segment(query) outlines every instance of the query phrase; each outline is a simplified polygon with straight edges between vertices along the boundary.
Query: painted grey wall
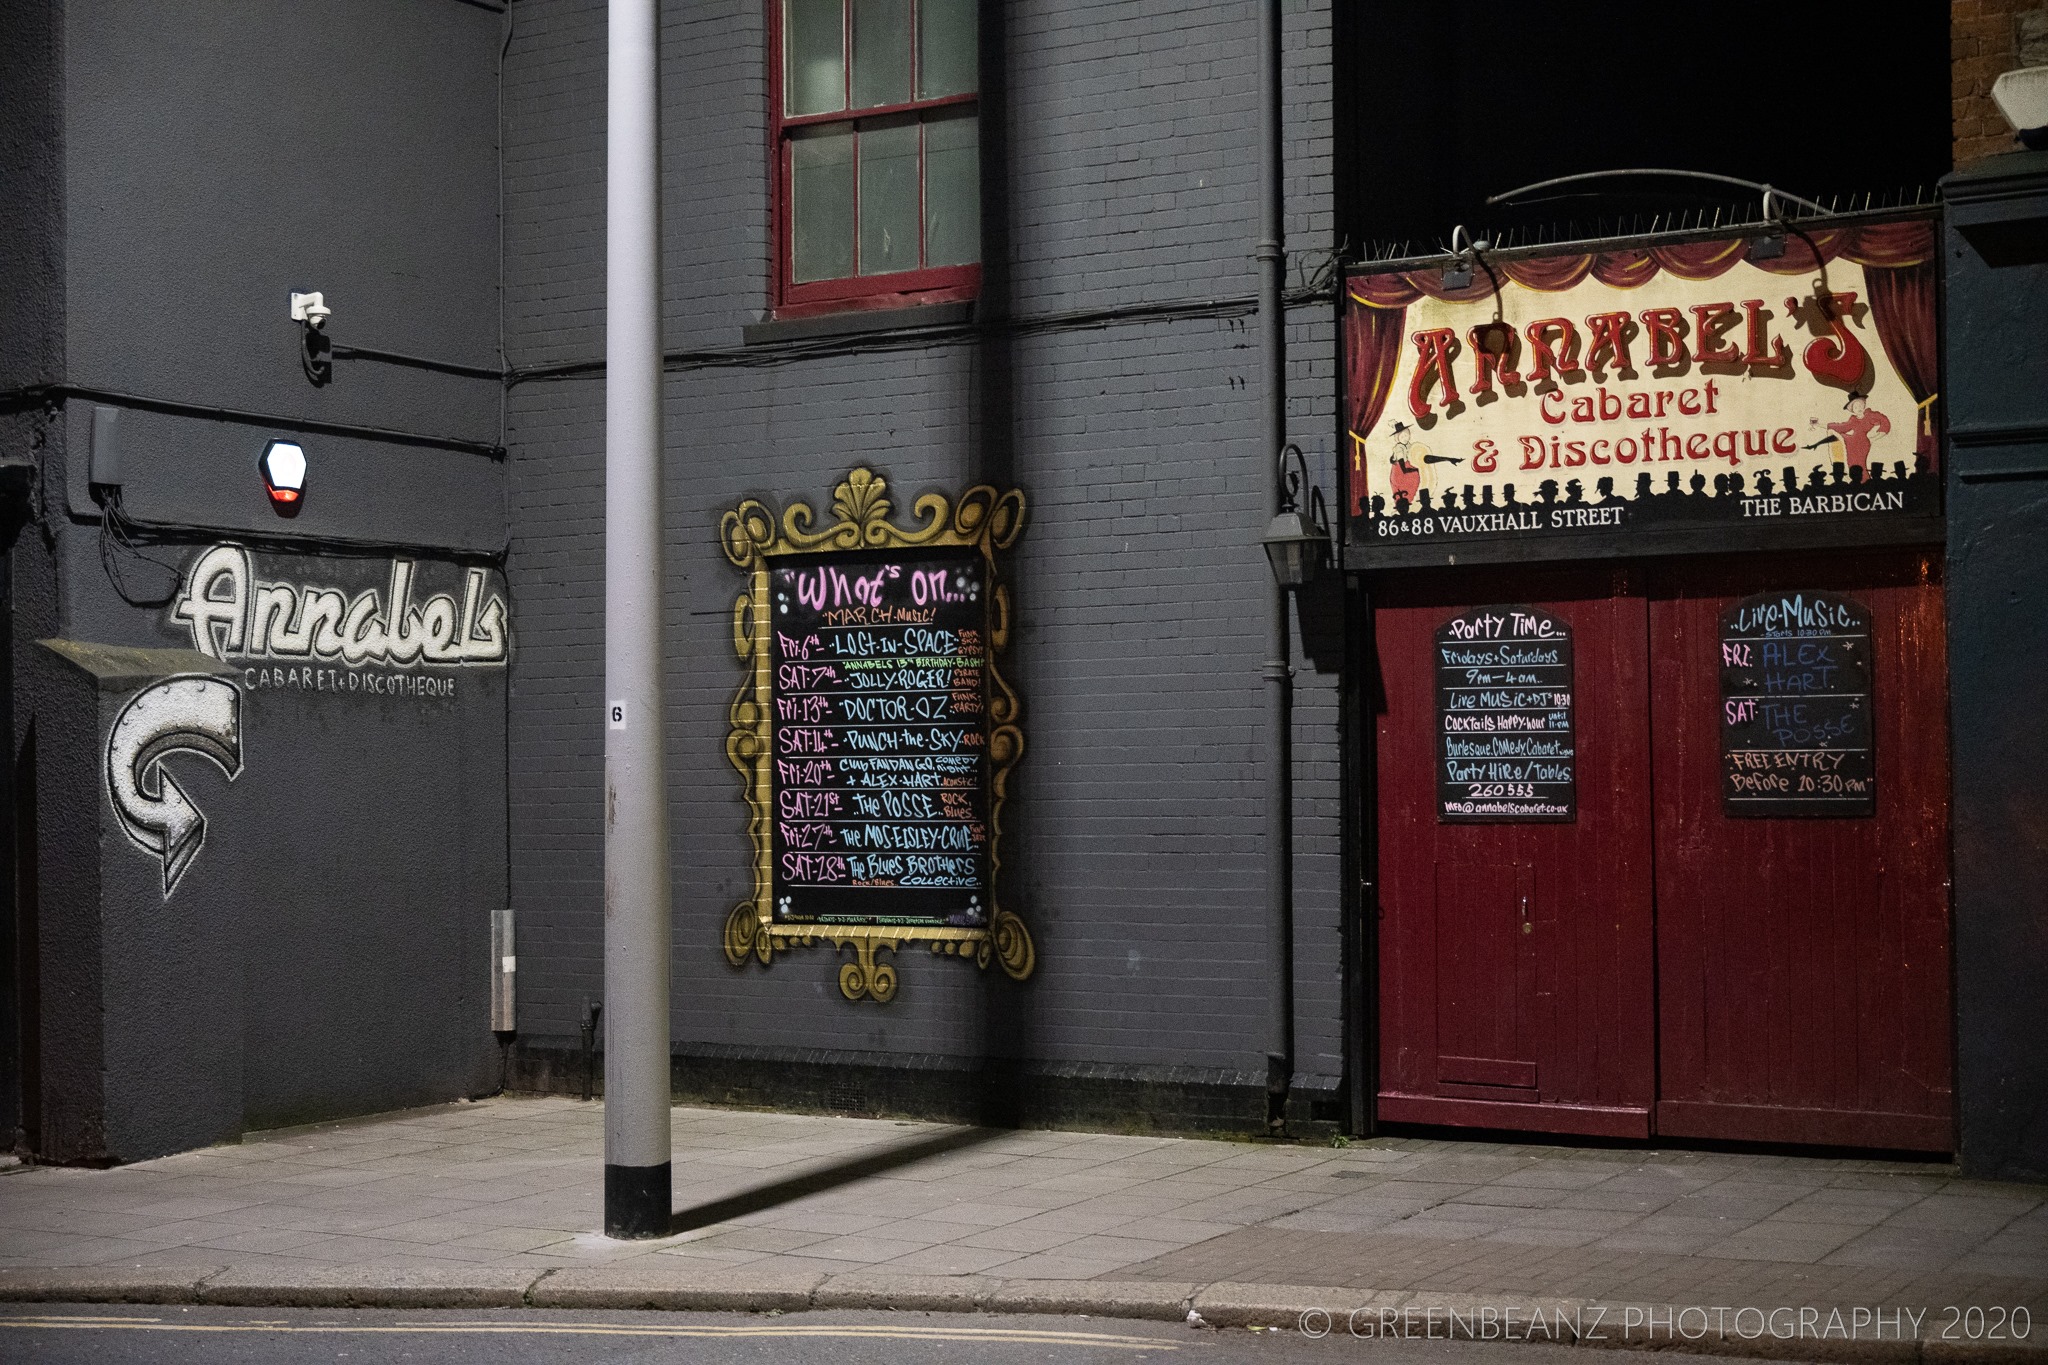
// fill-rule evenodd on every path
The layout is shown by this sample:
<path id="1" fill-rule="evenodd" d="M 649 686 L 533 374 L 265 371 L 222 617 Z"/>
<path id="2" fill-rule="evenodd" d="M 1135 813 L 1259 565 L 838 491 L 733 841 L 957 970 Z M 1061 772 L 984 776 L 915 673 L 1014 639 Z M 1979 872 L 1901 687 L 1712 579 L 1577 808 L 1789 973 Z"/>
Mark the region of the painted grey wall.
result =
<path id="1" fill-rule="evenodd" d="M 70 382 L 248 409 L 487 439 L 496 428 L 495 386 L 424 372 L 341 361 L 334 384 L 315 391 L 301 375 L 287 297 L 293 289 L 324 291 L 337 340 L 475 365 L 495 362 L 495 62 L 501 17 L 455 0 L 369 0 L 341 6 L 250 0 L 134 6 L 114 0 L 65 0 L 66 363 Z"/>
<path id="2" fill-rule="evenodd" d="M 149 858 L 104 856 L 127 843 L 104 794 L 102 749 L 111 725 L 138 693 L 173 677 L 225 673 L 225 669 L 190 651 L 76 645 L 33 645 L 21 660 L 22 690 L 37 716 L 42 798 L 38 809 L 39 861 L 54 874 L 42 881 L 39 912 L 43 999 L 43 1117 L 36 1154 L 51 1160 L 92 1162 L 145 1157 L 231 1138 L 241 1129 L 242 1016 L 238 975 L 238 923 L 209 895 L 161 896 L 162 864 Z M 207 766 L 178 761 L 173 779 L 207 810 L 216 804 Z"/>
<path id="3" fill-rule="evenodd" d="M 34 720 L 39 746 L 44 1025 L 45 1154 L 64 1159 L 136 1159 L 258 1128 L 433 1102 L 496 1088 L 496 1051 L 487 1016 L 489 913 L 506 902 L 504 799 L 506 676 L 504 665 L 393 666 L 252 655 L 229 648 L 224 664 L 241 691 L 241 772 L 232 781 L 207 763 L 183 758 L 166 765 L 207 819 L 207 840 L 172 893 L 163 892 L 161 860 L 122 838 L 109 815 L 104 748 L 114 704 L 87 686 L 22 669 L 16 706 Z M 100 581 L 69 605 L 70 638 L 188 652 L 203 643 L 168 607 L 136 608 L 117 601 Z M 375 591 L 380 615 L 390 618 L 391 557 L 256 553 L 251 581 L 338 589 L 350 602 Z M 483 572 L 488 597 L 507 596 L 497 571 L 424 556 L 413 560 L 413 606 L 439 594 L 460 603 L 468 574 Z M 57 547 L 71 579 L 100 575 L 94 529 L 64 527 Z M 80 1091 L 67 1068 L 104 1047 L 104 1076 Z M 58 1007 L 63 999 L 84 1003 L 103 1041 Z M 201 549 L 154 547 L 152 552 L 187 570 Z M 73 1109 L 98 1115 L 97 1125 L 51 1126 Z"/>
<path id="4" fill-rule="evenodd" d="M 47 5 L 51 81 L 9 88 L 3 157 L 10 171 L 25 158 L 57 231 L 45 241 L 4 221 L 5 258 L 52 262 L 44 295 L 0 290 L 1 355 L 21 356 L 14 334 L 41 324 L 55 336 L 37 366 L 9 362 L 5 383 L 51 382 L 145 399 L 120 400 L 125 508 L 166 568 L 118 555 L 126 595 L 102 565 L 100 500 L 87 488 L 90 404 L 72 394 L 16 415 L 7 439 L 41 462 L 43 521 L 17 543 L 14 566 L 47 561 L 47 604 L 19 629 L 106 645 L 193 646 L 161 600 L 200 549 L 226 538 L 252 538 L 264 579 L 384 592 L 395 556 L 417 563 L 422 596 L 453 591 L 504 547 L 504 463 L 449 443 L 495 444 L 502 389 L 496 381 L 344 358 L 325 388 L 307 382 L 287 304 L 292 289 L 324 291 L 334 340 L 490 369 L 498 363 L 497 66 L 504 16 L 457 0 L 372 0 L 338 7 L 244 0 L 137 7 L 99 0 Z M 155 861 L 119 837 L 42 863 L 46 893 L 92 904 L 103 928 L 96 980 L 104 1010 L 157 1019 L 183 999 L 216 1022 L 214 1035 L 163 1028 L 158 1051 L 129 1071 L 107 1071 L 94 1137 L 70 1155 L 132 1159 L 236 1130 L 478 1094 L 497 1079 L 486 1003 L 488 912 L 504 905 L 504 667 L 329 665 L 380 691 L 273 686 L 290 661 L 231 660 L 243 690 L 247 765 L 233 783 L 203 764 L 174 768 L 210 821 L 206 846 L 168 900 Z M 311 462 L 304 514 L 287 522 L 270 510 L 255 467 L 265 443 L 297 438 Z M 17 676 L 18 726 L 73 739 L 93 727 L 74 691 Z M 78 744 L 39 755 L 52 848 L 77 822 Z M 179 925 L 178 944 L 207 944 L 217 981 L 153 946 L 149 925 Z M 70 1035 L 44 1028 L 45 1089 L 62 1102 Z M 391 695 L 390 677 L 459 674 L 455 696 Z M 12 133 L 48 90 L 51 114 L 32 146 Z M 337 435 L 308 424 L 374 427 L 404 436 Z M 218 1094 L 186 1073 L 200 1056 Z M 106 815 L 98 766 L 87 772 Z M 200 418 L 184 406 L 239 412 Z"/>
<path id="5" fill-rule="evenodd" d="M 58 370 L 62 322 L 61 135 L 61 35 L 56 8 L 38 0 L 5 0 L 0 5 L 0 30 L 9 36 L 0 46 L 0 184 L 8 188 L 0 197 L 0 394 L 50 379 Z M 33 950 L 33 926 L 25 930 L 12 893 L 15 860 L 11 840 L 0 840 L 0 1079 L 0 1142 L 12 1144 L 23 1123 L 21 1049 L 35 1034 L 21 1029 L 21 955 Z M 13 630 L 13 618 L 48 602 L 49 557 L 35 549 L 14 553 L 13 538 L 20 508 L 0 509 L 7 540 L 0 547 L 8 620 L 0 629 Z M 42 421 L 31 403 L 0 401 L 0 462 L 32 460 Z M 0 828 L 13 829 L 14 757 L 21 740 L 12 706 L 0 734 L 6 746 L 0 768 Z M 14 600 L 25 595 L 32 609 L 18 614 Z M 14 654 L 11 639 L 4 641 L 10 673 Z"/>
<path id="6" fill-rule="evenodd" d="M 1243 319 L 1210 317 L 1031 332 L 1013 341 L 1013 411 L 995 417 L 969 341 L 679 371 L 670 377 L 670 754 L 675 836 L 674 1030 L 678 1051 L 705 1055 L 919 1061 L 1000 1056 L 1120 1074 L 1263 1082 L 1260 605 L 1272 582 L 1256 541 L 1267 519 L 1268 457 L 1256 448 L 1255 358 Z M 741 581 L 716 548 L 717 517 L 747 495 L 828 505 L 833 485 L 858 462 L 884 472 L 900 509 L 925 490 L 956 490 L 1006 461 L 1030 501 L 1029 524 L 1011 562 L 1019 630 L 1007 668 L 1024 699 L 1027 747 L 1005 833 L 1006 901 L 1028 919 L 1040 950 L 1036 977 L 1021 986 L 921 952 L 903 954 L 901 994 L 886 1008 L 841 999 L 826 949 L 735 972 L 718 950 L 722 919 L 752 888 L 742 789 L 722 750 L 738 671 L 730 615 Z M 1007 7 L 1009 311 L 1020 317 L 1253 293 L 1255 33 L 1251 8 L 1134 1 Z M 599 662 L 601 381 L 585 378 L 515 386 L 511 401 L 512 584 L 523 615 L 512 719 L 513 889 L 522 918 L 522 1031 L 564 1041 L 600 985 Z M 671 13 L 664 36 L 668 347 L 732 350 L 769 301 L 765 8 L 756 0 L 724 0 Z M 588 360 L 601 354 L 603 6 L 594 0 L 522 0 L 507 63 L 507 345 L 516 366 Z M 1299 1062 L 1305 1086 L 1331 1085 L 1339 1072 L 1338 821 L 1334 680 L 1302 668 L 1297 715 Z M 1287 14 L 1290 245 L 1310 258 L 1330 246 L 1328 8 L 1292 2 Z M 1328 470 L 1335 418 L 1333 310 L 1326 303 L 1297 310 L 1290 331 L 1293 434 Z"/>
<path id="7" fill-rule="evenodd" d="M 496 364 L 496 64 L 501 16 L 451 0 L 309 6 L 266 0 L 131 7 L 108 0 L 68 0 L 64 7 L 64 375 L 69 384 L 261 414 L 491 442 L 497 437 L 498 384 L 367 361 L 336 361 L 334 382 L 316 389 L 303 375 L 287 301 L 292 290 L 321 290 L 335 313 L 327 328 L 336 341 L 484 367 Z M 490 459 L 426 447 L 304 436 L 311 468 L 305 514 L 281 529 L 253 471 L 265 441 L 290 429 L 131 413 L 124 420 L 129 513 L 138 520 L 483 549 L 501 547 L 502 468 Z M 71 489 L 74 514 L 92 515 L 80 488 Z"/>
<path id="8" fill-rule="evenodd" d="M 9 34 L 0 54 L 0 183 L 8 187 L 0 197 L 0 335 L 9 341 L 0 351 L 0 392 L 50 379 L 58 368 L 62 320 L 61 139 L 62 61 L 61 9 L 43 0 L 6 0 L 0 7 L 0 30 Z"/>
<path id="9" fill-rule="evenodd" d="M 2032 701 L 2034 682 L 2048 672 L 2048 635 L 2038 605 L 2048 593 L 2048 407 L 2038 379 L 2048 355 L 2037 321 L 2048 302 L 2048 153 L 2019 153 L 1991 159 L 1943 182 L 1950 209 L 1945 243 L 1947 303 L 1945 406 L 1950 432 L 1947 588 L 1954 772 L 1954 921 L 1961 1160 L 1970 1174 L 2001 1179 L 2048 1179 L 2048 994 L 2040 986 L 2048 957 L 2048 921 L 2041 915 L 2040 888 L 2047 884 L 2048 714 Z"/>

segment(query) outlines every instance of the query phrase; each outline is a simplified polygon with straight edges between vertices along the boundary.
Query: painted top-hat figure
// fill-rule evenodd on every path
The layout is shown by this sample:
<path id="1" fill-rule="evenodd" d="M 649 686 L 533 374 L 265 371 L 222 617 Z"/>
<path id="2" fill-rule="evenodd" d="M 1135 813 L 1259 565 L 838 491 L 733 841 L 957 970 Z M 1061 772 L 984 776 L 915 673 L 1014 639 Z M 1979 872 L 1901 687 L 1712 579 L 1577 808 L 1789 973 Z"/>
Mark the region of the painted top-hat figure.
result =
<path id="1" fill-rule="evenodd" d="M 1884 414 L 1869 407 L 1868 395 L 1859 390 L 1852 390 L 1843 406 L 1849 415 L 1846 421 L 1826 423 L 1826 429 L 1833 434 L 1810 444 L 1809 449 L 1832 442 L 1840 442 L 1837 458 L 1844 461 L 1858 479 L 1866 472 L 1871 451 L 1871 434 L 1885 435 L 1891 432 L 1891 424 Z M 1808 420 L 1810 426 L 1820 426 L 1818 418 Z"/>
<path id="2" fill-rule="evenodd" d="M 1404 499 L 1411 508 L 1416 505 L 1422 488 L 1435 485 L 1427 467 L 1436 464 L 1462 464 L 1462 457 L 1436 455 L 1425 445 L 1413 440 L 1413 429 L 1407 423 L 1397 420 L 1391 428 L 1392 444 L 1388 460 L 1392 492 L 1397 503 Z"/>
<path id="3" fill-rule="evenodd" d="M 1423 481 L 1423 463 L 1429 453 L 1428 448 L 1413 442 L 1413 428 L 1398 419 L 1391 428 L 1392 446 L 1388 459 L 1391 485 L 1395 503 L 1405 502 L 1411 507 L 1416 504 Z"/>

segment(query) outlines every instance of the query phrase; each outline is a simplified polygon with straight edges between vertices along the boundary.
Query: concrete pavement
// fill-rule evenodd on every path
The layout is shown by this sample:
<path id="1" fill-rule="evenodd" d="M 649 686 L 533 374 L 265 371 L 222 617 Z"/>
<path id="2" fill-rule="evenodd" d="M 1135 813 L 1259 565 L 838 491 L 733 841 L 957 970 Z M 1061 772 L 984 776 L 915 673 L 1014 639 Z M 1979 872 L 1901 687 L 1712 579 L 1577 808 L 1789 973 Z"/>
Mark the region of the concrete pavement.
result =
<path id="1" fill-rule="evenodd" d="M 253 1304 L 784 1310 L 833 1307 L 1072 1313 L 1297 1327 L 1307 1321 L 1400 1336 L 1474 1336 L 1804 1356 L 2004 1358 L 2047 1351 L 2048 1188 L 1961 1181 L 1945 1166 L 1877 1161 L 1382 1138 L 1334 1148 L 1042 1131 L 986 1131 L 877 1120 L 677 1108 L 674 1120 L 678 1234 L 624 1245 L 600 1237 L 601 1107 L 559 1098 L 503 1098 L 294 1130 L 107 1171 L 24 1168 L 0 1175 L 0 1298 Z"/>

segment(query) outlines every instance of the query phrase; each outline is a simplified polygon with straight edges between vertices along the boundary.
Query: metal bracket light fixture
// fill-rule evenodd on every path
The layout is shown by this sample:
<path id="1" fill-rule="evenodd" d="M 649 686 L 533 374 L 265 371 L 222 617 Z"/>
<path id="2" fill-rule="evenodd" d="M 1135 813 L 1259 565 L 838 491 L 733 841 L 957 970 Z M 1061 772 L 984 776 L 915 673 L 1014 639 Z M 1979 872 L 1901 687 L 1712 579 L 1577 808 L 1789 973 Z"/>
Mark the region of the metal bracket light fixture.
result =
<path id="1" fill-rule="evenodd" d="M 1309 584 L 1331 559 L 1329 522 L 1321 486 L 1309 484 L 1304 456 L 1298 445 L 1287 443 L 1278 459 L 1282 496 L 1280 512 L 1273 518 L 1261 540 L 1276 580 L 1283 589 L 1299 589 Z M 1304 486 L 1308 487 L 1306 499 L 1302 498 Z"/>
<path id="2" fill-rule="evenodd" d="M 1473 278 L 1473 263 L 1491 244 L 1485 239 L 1472 239 L 1461 224 L 1453 229 L 1449 252 L 1454 258 L 1453 264 L 1444 269 L 1442 283 L 1444 289 L 1462 289 L 1470 286 Z"/>

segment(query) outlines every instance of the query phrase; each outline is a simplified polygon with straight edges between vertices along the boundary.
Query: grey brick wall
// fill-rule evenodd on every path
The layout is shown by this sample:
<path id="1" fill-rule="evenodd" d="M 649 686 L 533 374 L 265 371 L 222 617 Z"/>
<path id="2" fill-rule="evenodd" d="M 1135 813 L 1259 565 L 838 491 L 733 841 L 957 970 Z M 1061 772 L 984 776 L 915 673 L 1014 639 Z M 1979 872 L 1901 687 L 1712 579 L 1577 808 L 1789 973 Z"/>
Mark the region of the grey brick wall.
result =
<path id="1" fill-rule="evenodd" d="M 277 684 L 285 660 L 236 657 L 238 774 L 181 756 L 165 766 L 207 821 L 203 846 L 171 889 L 160 858 L 122 836 L 105 796 L 107 695 L 32 641 L 54 636 L 92 645 L 192 649 L 167 600 L 180 572 L 215 541 L 253 541 L 258 581 L 388 593 L 395 553 L 416 563 L 415 609 L 431 594 L 462 593 L 468 569 L 504 544 L 504 465 L 432 438 L 487 445 L 498 436 L 495 81 L 500 17 L 474 5 L 385 0 L 321 7 L 257 0 L 140 6 L 65 0 L 0 8 L 0 276 L 0 389 L 41 381 L 113 393 L 9 402 L 0 456 L 38 465 L 36 522 L 11 541 L 12 738 L 63 736 L 36 759 L 41 951 L 45 1112 L 91 1116 L 37 1149 L 61 1160 L 135 1159 L 265 1126 L 450 1099 L 492 1088 L 498 1071 L 487 1010 L 489 913 L 504 904 L 504 669 L 434 665 L 322 669 L 371 689 L 308 688 L 316 659 L 292 656 L 298 687 Z M 287 302 L 294 288 L 325 292 L 336 340 L 486 368 L 481 377 L 346 360 L 324 388 L 308 383 Z M 148 556 L 103 556 L 104 501 L 87 488 L 94 402 L 120 414 L 121 508 L 146 530 Z M 302 440 L 311 466 L 301 516 L 285 522 L 273 511 L 255 466 L 268 440 Z M 460 689 L 408 705 L 383 686 L 430 677 Z M 0 1065 L 0 1128 L 18 1119 L 12 1047 Z M 61 931 L 66 913 L 99 936 L 84 958 Z M 0 913 L 0 937 L 15 938 L 12 909 Z"/>
<path id="2" fill-rule="evenodd" d="M 744 496 L 823 502 L 850 466 L 874 464 L 905 508 L 916 493 L 971 483 L 987 432 L 971 342 L 680 370 L 669 382 L 669 742 L 677 904 L 674 987 L 676 1043 L 972 1057 L 985 1053 L 1125 1068 L 1202 1067 L 1263 1074 L 1262 609 L 1271 581 L 1256 542 L 1268 515 L 1269 459 L 1257 446 L 1257 358 L 1246 319 L 1198 317 L 1032 332 L 1014 340 L 1011 449 L 1031 520 L 1011 563 L 1019 624 L 1008 668 L 1024 699 L 1027 748 L 1005 841 L 1006 901 L 1027 917 L 1041 950 L 1036 977 L 1019 987 L 958 962 L 905 953 L 901 996 L 884 1009 L 840 999 L 824 948 L 736 973 L 717 948 L 721 920 L 751 886 L 740 783 L 723 756 L 727 708 L 739 678 L 729 619 L 740 581 L 716 549 L 717 516 Z M 1013 315 L 1252 294 L 1256 114 L 1253 6 L 1070 2 L 1012 8 L 1008 29 Z M 523 1026 L 530 1035 L 567 1037 L 586 998 L 600 993 L 601 378 L 519 384 L 510 404 L 512 558 L 522 640 L 512 697 L 512 886 L 522 917 Z M 596 0 L 520 0 L 506 76 L 507 348 L 520 365 L 592 359 L 602 355 L 603 8 Z M 725 0 L 670 12 L 664 37 L 668 346 L 729 349 L 769 301 L 765 16 L 759 0 Z M 1296 717 L 1299 1063 L 1303 1076 L 1333 1083 L 1339 1069 L 1337 681 L 1300 661 Z M 1329 12 L 1322 0 L 1287 4 L 1289 244 L 1309 268 L 1331 242 Z M 1290 425 L 1328 482 L 1334 447 L 1335 334 L 1330 304 L 1297 308 L 1289 326 Z"/>

